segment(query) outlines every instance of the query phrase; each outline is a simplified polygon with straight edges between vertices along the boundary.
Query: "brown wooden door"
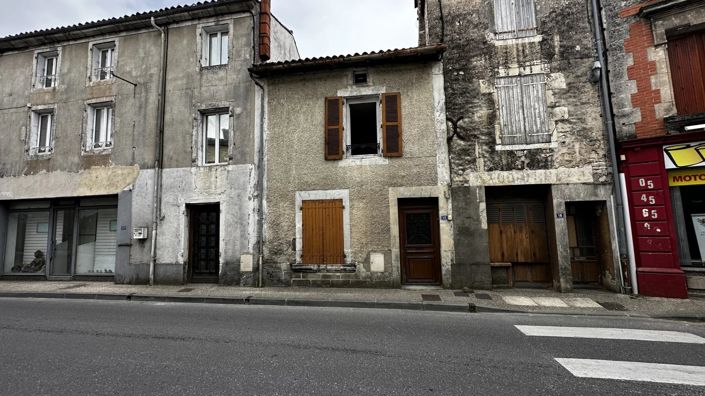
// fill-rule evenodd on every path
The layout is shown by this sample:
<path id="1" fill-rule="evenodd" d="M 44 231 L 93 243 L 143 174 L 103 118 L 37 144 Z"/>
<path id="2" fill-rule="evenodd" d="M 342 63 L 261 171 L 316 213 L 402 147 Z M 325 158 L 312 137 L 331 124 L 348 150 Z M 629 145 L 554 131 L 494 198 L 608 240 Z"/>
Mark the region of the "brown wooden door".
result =
<path id="1" fill-rule="evenodd" d="M 437 199 L 410 200 L 399 200 L 400 254 L 402 283 L 412 285 L 441 285 L 442 281 L 441 272 L 439 226 Z"/>
<path id="2" fill-rule="evenodd" d="M 345 260 L 344 247 L 343 220 L 343 200 L 307 200 L 302 202 L 302 246 L 303 250 L 302 257 L 302 264 L 344 264 Z"/>
<path id="3" fill-rule="evenodd" d="M 219 205 L 195 205 L 190 208 L 190 258 L 189 260 L 191 269 L 190 273 L 192 282 L 217 282 L 219 273 L 219 257 L 220 223 L 219 218 L 220 210 Z"/>
<path id="4" fill-rule="evenodd" d="M 511 262 L 515 281 L 520 282 L 543 283 L 551 281 L 550 262 L 544 205 L 541 201 L 518 201 L 506 200 L 489 203 L 487 208 L 490 262 Z"/>

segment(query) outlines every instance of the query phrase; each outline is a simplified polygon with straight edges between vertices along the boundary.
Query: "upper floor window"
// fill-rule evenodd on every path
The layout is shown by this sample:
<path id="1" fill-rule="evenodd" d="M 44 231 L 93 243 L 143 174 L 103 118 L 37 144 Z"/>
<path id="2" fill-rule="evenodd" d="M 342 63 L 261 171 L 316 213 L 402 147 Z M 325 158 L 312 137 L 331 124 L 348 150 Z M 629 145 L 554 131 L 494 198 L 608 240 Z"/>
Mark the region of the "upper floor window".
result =
<path id="1" fill-rule="evenodd" d="M 227 64 L 229 59 L 228 51 L 229 47 L 228 25 L 220 25 L 204 28 L 203 32 L 204 41 L 202 47 L 202 66 L 214 66 Z"/>
<path id="2" fill-rule="evenodd" d="M 93 80 L 97 81 L 111 79 L 114 68 L 114 64 L 115 42 L 108 42 L 94 45 L 92 49 L 92 71 L 91 76 Z"/>
<path id="3" fill-rule="evenodd" d="M 674 98 L 678 115 L 687 115 L 705 113 L 705 31 L 668 39 L 668 51 Z"/>
<path id="4" fill-rule="evenodd" d="M 56 86 L 58 71 L 58 53 L 55 51 L 37 54 L 35 88 L 48 88 Z"/>
<path id="5" fill-rule="evenodd" d="M 102 103 L 89 106 L 88 128 L 89 132 L 87 138 L 87 149 L 99 149 L 112 147 L 113 141 L 113 103 Z"/>
<path id="6" fill-rule="evenodd" d="M 501 126 L 501 144 L 507 145 L 518 144 L 528 144 L 547 143 L 551 141 L 551 134 L 548 127 L 547 106 L 545 88 L 545 74 L 533 74 L 529 75 L 497 78 L 495 84 L 499 106 L 499 110 Z"/>
<path id="7" fill-rule="evenodd" d="M 536 21 L 534 0 L 494 0 L 494 8 L 496 39 L 507 39 L 528 37 L 536 35 L 536 30 L 537 26 Z"/>
<path id="8" fill-rule="evenodd" d="M 225 112 L 211 113 L 203 115 L 203 123 L 202 152 L 203 163 L 207 165 L 216 164 L 224 164 L 228 162 L 228 156 L 230 136 L 229 114 L 226 110 Z"/>
<path id="9" fill-rule="evenodd" d="M 46 110 L 38 110 L 32 112 L 32 124 L 30 142 L 30 154 L 47 154 L 53 151 L 54 109 L 48 109 Z"/>
<path id="10" fill-rule="evenodd" d="M 401 98 L 399 93 L 386 93 L 381 95 L 348 98 L 336 97 L 329 97 L 325 99 L 325 126 L 324 135 L 326 160 L 339 160 L 345 157 L 376 155 L 382 154 L 386 157 L 397 157 L 402 156 Z"/>

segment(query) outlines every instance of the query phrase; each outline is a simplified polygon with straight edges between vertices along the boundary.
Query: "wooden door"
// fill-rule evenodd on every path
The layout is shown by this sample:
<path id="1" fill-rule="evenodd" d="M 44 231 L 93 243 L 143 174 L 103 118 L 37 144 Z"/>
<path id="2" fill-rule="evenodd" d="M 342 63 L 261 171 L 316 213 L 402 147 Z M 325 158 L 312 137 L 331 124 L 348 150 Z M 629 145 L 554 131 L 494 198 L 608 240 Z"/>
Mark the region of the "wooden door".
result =
<path id="1" fill-rule="evenodd" d="M 219 273 L 219 259 L 220 221 L 219 217 L 220 211 L 219 205 L 195 205 L 190 208 L 190 257 L 189 261 L 191 269 L 190 273 L 192 282 L 217 282 Z"/>
<path id="2" fill-rule="evenodd" d="M 402 283 L 410 285 L 442 285 L 438 210 L 438 204 L 437 199 L 429 199 L 417 200 L 399 200 L 399 221 L 401 269 Z"/>
<path id="3" fill-rule="evenodd" d="M 344 264 L 345 260 L 344 247 L 343 218 L 343 200 L 307 200 L 302 202 L 302 260 L 302 264 Z"/>
<path id="4" fill-rule="evenodd" d="M 550 262 L 544 205 L 542 201 L 518 201 L 507 200 L 488 203 L 487 207 L 490 261 L 512 263 L 515 282 L 522 282 L 543 283 L 551 281 Z"/>
<path id="5" fill-rule="evenodd" d="M 567 203 L 566 205 L 568 214 L 567 219 L 569 246 L 571 254 L 571 261 L 573 284 L 601 284 L 601 262 L 599 240 L 597 230 L 599 227 L 599 219 L 595 213 L 605 211 L 598 204 L 590 203 Z"/>

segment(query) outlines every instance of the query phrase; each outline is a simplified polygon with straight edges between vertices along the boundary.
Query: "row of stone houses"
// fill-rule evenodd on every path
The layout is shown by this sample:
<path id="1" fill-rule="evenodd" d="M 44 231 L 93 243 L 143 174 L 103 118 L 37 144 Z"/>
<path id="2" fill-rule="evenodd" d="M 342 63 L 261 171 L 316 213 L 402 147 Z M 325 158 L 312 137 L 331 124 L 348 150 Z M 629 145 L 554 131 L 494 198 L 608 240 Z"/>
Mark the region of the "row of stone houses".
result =
<path id="1" fill-rule="evenodd" d="M 265 285 L 378 287 L 427 286 L 484 288 L 514 286 L 551 287 L 565 292 L 582 285 L 626 292 L 630 286 L 648 295 L 686 296 L 685 270 L 695 275 L 703 265 L 697 229 L 673 220 L 699 214 L 699 187 L 676 188 L 647 197 L 653 208 L 629 200 L 643 191 L 667 188 L 669 174 L 660 145 L 686 143 L 698 153 L 699 132 L 683 134 L 698 118 L 675 110 L 673 100 L 656 101 L 653 90 L 673 83 L 667 70 L 664 43 L 648 42 L 643 32 L 652 22 L 656 39 L 679 19 L 692 24 L 692 14 L 700 2 L 666 1 L 621 6 L 592 4 L 592 14 L 577 0 L 414 1 L 419 17 L 419 46 L 414 48 L 300 60 L 292 33 L 271 15 L 268 1 L 218 0 L 63 28 L 21 34 L 0 39 L 0 231 L 1 278 L 102 279 L 123 283 L 215 282 L 246 286 Z M 621 151 L 611 143 L 613 112 Z M 673 233 L 640 234 L 644 224 Z M 669 220 L 637 218 L 645 209 Z M 597 56 L 605 37 L 610 61 Z M 672 173 L 697 180 L 697 162 L 691 173 Z M 659 152 L 659 167 L 643 153 Z M 678 132 L 663 118 L 675 114 Z M 629 42 L 638 32 L 641 48 Z M 693 275 L 690 288 L 701 288 Z"/>

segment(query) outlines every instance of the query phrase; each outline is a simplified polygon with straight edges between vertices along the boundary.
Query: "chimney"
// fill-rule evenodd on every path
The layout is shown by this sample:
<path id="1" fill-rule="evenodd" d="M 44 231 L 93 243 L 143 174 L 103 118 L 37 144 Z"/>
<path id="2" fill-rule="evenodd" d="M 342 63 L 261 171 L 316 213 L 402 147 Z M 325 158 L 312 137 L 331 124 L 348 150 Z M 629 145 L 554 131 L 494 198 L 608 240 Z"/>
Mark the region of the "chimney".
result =
<path id="1" fill-rule="evenodd" d="M 271 0 L 261 0 L 260 5 L 259 32 L 259 55 L 261 62 L 267 62 L 270 58 L 271 25 Z"/>

